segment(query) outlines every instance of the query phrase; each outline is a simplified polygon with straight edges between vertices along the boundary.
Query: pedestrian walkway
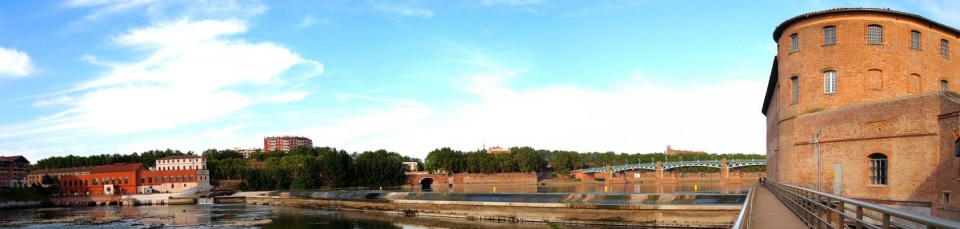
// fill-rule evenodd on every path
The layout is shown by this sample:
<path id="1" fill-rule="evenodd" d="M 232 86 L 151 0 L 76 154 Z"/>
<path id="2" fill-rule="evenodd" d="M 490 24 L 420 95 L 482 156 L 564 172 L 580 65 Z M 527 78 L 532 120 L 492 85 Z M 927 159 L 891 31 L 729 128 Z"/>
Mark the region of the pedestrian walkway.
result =
<path id="1" fill-rule="evenodd" d="M 762 186 L 758 186 L 755 191 L 752 220 L 751 225 L 752 228 L 776 228 L 780 229 L 803 228 L 809 228 L 770 191 L 766 188 Z"/>

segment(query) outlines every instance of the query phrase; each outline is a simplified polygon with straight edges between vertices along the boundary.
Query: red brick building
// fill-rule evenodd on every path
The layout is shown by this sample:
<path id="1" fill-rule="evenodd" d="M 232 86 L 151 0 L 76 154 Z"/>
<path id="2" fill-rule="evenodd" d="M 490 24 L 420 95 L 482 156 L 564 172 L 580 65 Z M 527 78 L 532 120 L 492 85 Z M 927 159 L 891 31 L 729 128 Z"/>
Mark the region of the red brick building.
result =
<path id="1" fill-rule="evenodd" d="M 156 160 L 158 167 L 163 169 L 151 170 L 140 163 L 129 164 L 121 163 L 90 168 L 75 168 L 48 170 L 39 170 L 30 174 L 31 182 L 38 182 L 45 175 L 51 175 L 59 178 L 62 192 L 67 195 L 114 195 L 164 193 L 178 193 L 195 189 L 200 192 L 208 191 L 213 188 L 210 184 L 209 172 L 206 168 L 206 162 L 199 156 L 188 155 L 167 157 Z"/>
<path id="2" fill-rule="evenodd" d="M 23 188 L 27 187 L 27 168 L 30 163 L 24 156 L 0 156 L 0 188 Z"/>
<path id="3" fill-rule="evenodd" d="M 884 9 L 843 8 L 808 13 L 786 20 L 775 29 L 773 36 L 779 47 L 773 64 L 762 110 L 767 119 L 767 171 L 769 179 L 817 189 L 818 185 L 824 192 L 873 202 L 906 210 L 953 220 L 960 220 L 960 202 L 955 195 L 960 194 L 960 159 L 954 154 L 955 144 L 960 137 L 960 94 L 956 93 L 960 79 L 960 31 L 918 15 Z"/>
<path id="4" fill-rule="evenodd" d="M 274 137 L 264 137 L 264 152 L 277 151 L 275 150 L 283 151 L 287 152 L 299 146 L 304 146 L 311 147 L 313 146 L 312 142 L 309 138 L 297 136 L 278 136 Z"/>

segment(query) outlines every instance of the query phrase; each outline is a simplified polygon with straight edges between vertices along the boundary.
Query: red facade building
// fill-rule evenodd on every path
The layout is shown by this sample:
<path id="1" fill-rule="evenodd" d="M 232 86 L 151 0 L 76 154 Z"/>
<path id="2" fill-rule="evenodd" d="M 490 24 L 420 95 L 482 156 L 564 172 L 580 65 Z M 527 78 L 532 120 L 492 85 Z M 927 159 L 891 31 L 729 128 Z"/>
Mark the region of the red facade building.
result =
<path id="1" fill-rule="evenodd" d="M 303 146 L 312 147 L 313 145 L 311 139 L 305 137 L 295 136 L 279 136 L 275 137 L 264 137 L 264 152 L 275 151 L 283 151 L 287 152 L 299 146 Z"/>

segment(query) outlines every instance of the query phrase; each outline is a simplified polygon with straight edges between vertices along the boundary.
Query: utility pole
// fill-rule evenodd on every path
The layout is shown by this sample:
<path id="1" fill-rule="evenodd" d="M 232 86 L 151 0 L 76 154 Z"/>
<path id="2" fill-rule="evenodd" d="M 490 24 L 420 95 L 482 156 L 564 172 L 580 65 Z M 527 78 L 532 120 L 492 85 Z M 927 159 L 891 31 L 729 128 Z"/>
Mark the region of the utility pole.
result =
<path id="1" fill-rule="evenodd" d="M 822 136 L 822 132 L 823 131 L 819 130 L 818 131 L 814 136 L 813 134 L 811 142 L 816 147 L 816 151 L 817 157 L 816 155 L 817 165 L 817 181 L 816 185 L 817 187 L 817 191 L 822 192 L 822 190 L 821 185 L 822 187 L 821 178 L 821 150 L 820 141 Z"/>

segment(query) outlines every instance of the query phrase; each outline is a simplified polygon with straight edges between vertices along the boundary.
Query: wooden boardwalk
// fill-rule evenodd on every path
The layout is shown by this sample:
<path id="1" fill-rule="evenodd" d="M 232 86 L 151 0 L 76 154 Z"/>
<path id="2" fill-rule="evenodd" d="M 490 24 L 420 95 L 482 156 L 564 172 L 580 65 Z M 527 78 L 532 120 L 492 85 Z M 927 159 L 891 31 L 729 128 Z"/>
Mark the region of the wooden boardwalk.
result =
<path id="1" fill-rule="evenodd" d="M 758 186 L 755 191 L 752 220 L 751 225 L 752 228 L 776 228 L 780 229 L 803 228 L 803 229 L 808 228 L 801 220 L 776 197 L 769 190 L 762 186 Z"/>

